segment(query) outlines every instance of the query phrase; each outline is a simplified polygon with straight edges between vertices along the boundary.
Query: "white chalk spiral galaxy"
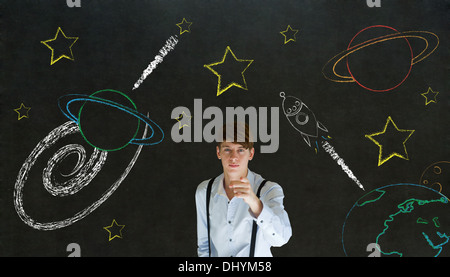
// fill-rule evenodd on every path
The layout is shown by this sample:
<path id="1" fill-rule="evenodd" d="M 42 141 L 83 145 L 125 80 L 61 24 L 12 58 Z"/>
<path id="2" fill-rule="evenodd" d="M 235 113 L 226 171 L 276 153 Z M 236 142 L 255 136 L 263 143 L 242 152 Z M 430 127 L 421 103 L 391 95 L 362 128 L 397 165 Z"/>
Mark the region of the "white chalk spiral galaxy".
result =
<path id="1" fill-rule="evenodd" d="M 44 169 L 42 174 L 43 184 L 45 188 L 51 195 L 61 197 L 75 194 L 90 183 L 102 168 L 106 160 L 107 152 L 95 149 L 86 163 L 86 153 L 84 147 L 78 144 L 70 144 L 60 148 L 50 159 Z M 139 145 L 132 159 L 123 173 L 102 195 L 99 199 L 84 209 L 73 216 L 64 220 L 44 223 L 38 222 L 32 218 L 25 212 L 23 204 L 23 190 L 28 177 L 29 172 L 37 159 L 45 150 L 54 145 L 57 141 L 66 136 L 80 132 L 77 124 L 72 121 L 68 121 L 53 130 L 42 140 L 37 145 L 25 161 L 20 170 L 15 184 L 14 193 L 14 205 L 17 213 L 23 222 L 33 228 L 40 230 L 52 230 L 66 227 L 87 216 L 111 196 L 128 174 L 135 163 L 143 146 Z M 73 154 L 78 155 L 77 163 L 71 173 L 67 174 L 61 176 L 72 178 L 64 182 L 59 183 L 54 176 L 53 172 L 64 159 Z M 147 131 L 147 125 L 142 137 L 145 138 Z"/>

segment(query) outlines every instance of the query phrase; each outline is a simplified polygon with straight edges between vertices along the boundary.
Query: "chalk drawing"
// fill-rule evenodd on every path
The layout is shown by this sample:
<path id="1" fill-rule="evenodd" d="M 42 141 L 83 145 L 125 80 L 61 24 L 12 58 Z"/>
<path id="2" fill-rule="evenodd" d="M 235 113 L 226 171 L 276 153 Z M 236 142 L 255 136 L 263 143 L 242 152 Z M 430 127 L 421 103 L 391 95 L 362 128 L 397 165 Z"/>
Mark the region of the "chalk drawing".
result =
<path id="1" fill-rule="evenodd" d="M 433 163 L 426 168 L 421 175 L 419 182 L 419 184 L 429 187 L 443 194 L 448 195 L 448 191 L 450 188 L 450 161 L 440 161 Z"/>
<path id="2" fill-rule="evenodd" d="M 355 82 L 365 89 L 376 92 L 384 92 L 392 90 L 401 85 L 408 77 L 413 65 L 423 60 L 435 51 L 439 44 L 439 37 L 434 33 L 426 31 L 410 31 L 400 32 L 391 27 L 382 25 L 373 25 L 375 26 L 370 26 L 358 32 L 352 39 L 349 44 L 347 49 L 338 54 L 329 60 L 323 67 L 322 72 L 326 79 L 335 82 Z M 405 77 L 397 84 L 388 88 L 378 89 L 371 88 L 356 80 L 350 70 L 347 59 L 347 68 L 349 75 L 341 75 L 336 72 L 336 67 L 342 60 L 355 52 L 372 45 L 395 39 L 405 39 L 409 50 L 411 54 L 411 61 L 409 70 Z M 390 34 L 373 38 L 353 46 L 352 43 L 356 37 L 372 28 L 379 28 L 394 31 Z M 423 40 L 425 43 L 425 48 L 418 54 L 414 55 L 410 44 L 409 43 L 408 38 L 417 38 Z"/>
<path id="3" fill-rule="evenodd" d="M 379 132 L 374 133 L 365 135 L 366 138 L 368 138 L 378 146 L 379 146 L 379 150 L 378 165 L 379 166 L 386 162 L 394 156 L 407 160 L 409 159 L 405 144 L 406 142 L 414 132 L 416 130 L 399 129 L 390 116 L 389 116 L 383 130 Z M 385 135 L 395 135 L 396 145 L 391 145 L 390 139 L 388 143 L 383 145 L 380 141 L 382 141 Z M 403 151 L 403 153 L 399 153 L 395 148 L 401 148 Z M 386 147 L 392 148 L 392 150 L 385 151 Z M 402 147 L 398 147 L 400 144 Z M 388 152 L 387 154 L 383 152 Z"/>
<path id="4" fill-rule="evenodd" d="M 247 85 L 244 74 L 248 67 L 252 64 L 253 60 L 249 60 L 239 59 L 234 54 L 229 46 L 227 46 L 223 57 L 221 61 L 205 65 L 204 66 L 214 73 L 218 78 L 217 92 L 217 96 L 221 95 L 225 91 L 234 86 L 235 86 L 244 90 L 248 90 Z M 220 73 L 222 67 L 230 63 L 239 63 L 241 70 L 239 71 L 241 76 L 242 76 L 242 80 L 237 81 L 235 80 L 229 82 L 225 84 L 222 84 L 222 79 L 225 77 Z M 227 54 L 231 54 L 232 58 L 226 58 L 230 56 Z"/>
<path id="5" fill-rule="evenodd" d="M 74 122 L 79 126 L 81 134 L 87 143 L 96 148 L 103 151 L 116 151 L 125 147 L 129 144 L 146 145 L 154 145 L 160 143 L 164 138 L 164 133 L 160 126 L 153 121 L 147 116 L 137 111 L 134 102 L 125 94 L 117 90 L 105 89 L 96 92 L 90 95 L 72 94 L 64 95 L 58 99 L 58 105 L 61 111 L 66 117 Z M 136 138 L 137 132 L 138 134 L 139 124 L 134 135 L 130 140 L 123 145 L 116 147 L 107 149 L 103 147 L 94 144 L 88 139 L 83 131 L 80 120 L 80 116 L 82 115 L 83 106 L 75 113 L 70 110 L 70 104 L 81 101 L 85 103 L 88 102 L 92 102 L 97 103 L 115 108 L 134 116 L 138 119 L 140 124 L 142 122 L 151 129 L 151 133 L 148 137 L 141 139 Z M 126 106 L 102 97 L 95 96 L 100 93 L 115 94 L 119 94 L 131 104 Z M 157 134 L 156 138 L 153 137 Z"/>
<path id="6" fill-rule="evenodd" d="M 164 46 L 159 50 L 159 54 L 156 55 L 154 59 L 143 72 L 141 76 L 136 82 L 133 87 L 133 90 L 137 89 L 142 83 L 153 71 L 157 66 L 159 64 L 162 62 L 164 57 L 171 51 L 175 48 L 175 46 L 178 42 L 177 35 L 173 36 L 171 36 L 166 42 Z"/>
<path id="7" fill-rule="evenodd" d="M 73 61 L 74 59 L 72 49 L 72 47 L 78 39 L 78 37 L 67 37 L 62 30 L 61 27 L 58 27 L 55 37 L 52 39 L 46 40 L 40 42 L 42 43 L 51 50 L 51 59 L 50 64 L 52 65 L 61 59 L 64 58 L 68 59 Z M 55 44 L 56 40 L 62 40 L 66 43 L 60 43 Z M 55 56 L 55 52 L 57 52 L 56 58 Z M 60 45 L 62 45 L 64 44 L 64 48 Z M 59 35 L 61 32 L 62 36 Z"/>
<path id="8" fill-rule="evenodd" d="M 389 228 L 389 225 L 393 222 L 395 217 L 401 214 L 410 213 L 415 209 L 415 206 L 423 206 L 432 203 L 438 202 L 446 204 L 448 203 L 447 197 L 440 197 L 442 198 L 428 200 L 412 198 L 408 199 L 401 203 L 402 204 L 397 205 L 398 211 L 392 214 L 390 214 L 383 224 L 385 228 L 377 235 L 376 239 L 376 243 L 378 243 L 381 237 L 386 234 Z M 447 239 L 439 245 L 434 245 L 427 235 L 423 231 L 422 234 L 424 236 L 430 247 L 434 249 L 439 250 L 435 256 L 436 258 L 440 254 L 442 250 L 442 246 L 449 242 L 449 237 L 444 233 L 436 232 L 439 237 Z M 403 256 L 403 252 L 394 251 L 388 252 L 380 251 L 385 255 L 393 255 L 395 254 L 401 257 Z"/>
<path id="9" fill-rule="evenodd" d="M 281 31 L 280 34 L 282 34 L 284 37 L 284 44 L 286 44 L 291 41 L 296 41 L 296 36 L 295 36 L 298 32 L 300 30 L 296 30 L 292 29 L 290 25 L 288 25 L 285 31 Z"/>
<path id="10" fill-rule="evenodd" d="M 29 118 L 29 109 L 30 111 L 31 107 L 26 107 L 22 102 L 20 106 L 20 107 L 14 110 L 18 115 L 18 120 L 21 120 L 23 118 Z"/>
<path id="11" fill-rule="evenodd" d="M 124 225 L 119 225 L 116 221 L 114 218 L 110 226 L 103 227 L 109 234 L 109 241 L 117 237 L 118 238 L 122 238 L 122 229 L 126 226 Z"/>
<path id="12" fill-rule="evenodd" d="M 186 32 L 190 33 L 190 27 L 192 24 L 192 22 L 188 22 L 184 17 L 181 23 L 175 24 L 179 27 L 180 31 L 180 35 Z"/>
<path id="13" fill-rule="evenodd" d="M 363 186 L 345 163 L 343 159 L 336 153 L 334 149 L 328 141 L 332 137 L 319 135 L 319 131 L 328 133 L 327 128 L 317 120 L 313 112 L 298 98 L 291 96 L 286 96 L 284 92 L 280 92 L 280 97 L 283 98 L 282 109 L 287 119 L 293 128 L 300 133 L 305 142 L 309 147 L 314 146 L 317 154 L 319 148 L 318 141 L 321 140 L 322 147 L 341 167 L 344 171 L 360 188 L 364 190 Z M 312 139 L 315 143 L 310 143 Z"/>
<path id="14" fill-rule="evenodd" d="M 353 173 L 348 167 L 345 163 L 343 159 L 339 157 L 339 156 L 335 151 L 333 147 L 328 143 L 330 142 L 322 141 L 322 146 L 327 153 L 329 153 L 332 158 L 336 161 L 338 165 L 340 165 L 342 169 L 348 176 L 351 179 L 362 189 L 364 190 L 364 187 Z"/>
<path id="15" fill-rule="evenodd" d="M 421 94 L 425 99 L 425 105 L 427 105 L 431 103 L 437 103 L 437 99 L 436 98 L 439 93 L 440 92 L 435 92 L 429 87 L 427 92 Z"/>
<path id="16" fill-rule="evenodd" d="M 440 255 L 443 247 L 448 244 L 450 237 L 446 234 L 449 234 L 448 225 L 441 225 L 440 218 L 447 218 L 449 205 L 448 197 L 428 187 L 415 184 L 402 183 L 384 186 L 371 191 L 358 199 L 348 213 L 342 227 L 342 246 L 346 256 L 365 255 L 360 243 L 371 241 L 383 247 L 378 249 L 383 256 L 432 256 L 436 257 Z M 428 208 L 427 206 L 433 207 L 433 209 Z"/>
<path id="17" fill-rule="evenodd" d="M 22 221 L 31 227 L 40 230 L 53 230 L 66 227 L 84 218 L 96 209 L 112 195 L 129 173 L 137 160 L 143 145 L 139 145 L 132 159 L 122 174 L 102 195 L 99 199 L 81 211 L 69 218 L 63 220 L 43 223 L 35 220 L 28 215 L 24 210 L 23 195 L 23 191 L 30 171 L 39 156 L 47 149 L 54 145 L 60 140 L 65 137 L 72 134 L 76 134 L 80 132 L 77 124 L 73 121 L 69 121 L 52 130 L 43 140 L 41 140 L 37 145 L 25 161 L 21 168 L 17 177 L 14 189 L 14 206 L 17 213 Z M 82 165 L 85 160 L 85 153 L 80 145 L 71 144 L 63 147 L 54 154 L 50 159 L 47 166 L 44 170 L 43 182 L 46 189 L 54 196 L 63 197 L 69 195 L 73 195 L 87 185 L 101 169 L 107 157 L 107 152 L 101 151 L 94 149 L 94 153 L 86 164 Z M 78 161 L 72 173 L 65 176 L 73 176 L 75 181 L 62 184 L 52 185 L 52 171 L 60 161 L 72 153 L 78 155 Z M 143 136 L 145 139 L 147 132 L 147 124 Z"/>
<path id="18" fill-rule="evenodd" d="M 180 117 L 175 118 L 179 123 L 179 129 L 182 129 L 184 127 L 190 127 L 188 123 L 191 121 L 192 116 L 190 115 L 190 111 L 189 113 L 188 111 L 189 115 L 186 114 L 184 110 L 179 116 Z M 182 122 L 183 120 L 183 124 Z"/>
<path id="19" fill-rule="evenodd" d="M 125 94 L 115 90 L 104 89 L 96 92 L 91 95 L 71 94 L 62 96 L 58 100 L 58 105 L 61 111 L 70 121 L 63 124 L 54 129 L 43 139 L 37 145 L 22 165 L 16 180 L 13 194 L 15 210 L 23 222 L 33 228 L 40 230 L 52 230 L 66 227 L 84 218 L 106 201 L 119 186 L 126 177 L 134 165 L 144 145 L 154 145 L 160 143 L 164 137 L 164 133 L 160 127 L 147 116 L 137 112 L 137 108 L 133 101 Z M 69 218 L 62 220 L 50 222 L 39 222 L 35 220 L 25 212 L 23 200 L 23 192 L 29 173 L 39 156 L 46 150 L 67 136 L 74 134 L 81 134 L 85 141 L 95 148 L 88 161 L 86 161 L 86 152 L 82 145 L 76 144 L 69 144 L 62 147 L 49 159 L 42 175 L 44 188 L 53 196 L 62 197 L 75 194 L 88 185 L 102 168 L 107 158 L 107 151 L 113 151 L 121 149 L 130 143 L 138 145 L 137 149 L 132 159 L 122 174 L 102 195 L 99 199 L 81 211 Z M 112 149 L 103 149 L 91 143 L 83 132 L 80 118 L 83 108 L 87 102 L 91 102 L 104 105 L 118 109 L 136 117 L 139 121 L 135 134 L 125 145 Z M 78 38 L 66 37 L 59 27 L 55 38 L 41 42 L 53 51 L 51 65 L 62 57 L 73 59 L 71 48 Z M 159 51 L 154 60 L 144 71 L 142 75 L 134 85 L 133 89 L 137 88 L 175 46 L 178 41 L 176 35 L 170 37 Z M 54 176 L 54 172 L 60 163 L 73 154 L 77 154 L 78 160 L 71 173 L 61 176 L 72 179 L 59 183 Z M 62 55 L 54 60 L 54 49 L 49 45 L 57 39 L 60 32 L 70 43 L 70 56 Z M 126 106 L 108 99 L 99 97 L 98 93 L 117 93 L 124 98 L 129 106 Z M 141 139 L 135 138 L 138 132 L 140 122 L 145 122 L 145 130 Z M 71 103 L 83 101 L 81 108 L 75 113 L 70 109 Z M 147 137 L 147 129 L 151 128 L 151 134 Z M 21 117 L 20 108 L 15 111 L 19 113 L 19 121 Z M 160 135 L 153 139 L 155 134 Z"/>
<path id="20" fill-rule="evenodd" d="M 75 144 L 70 144 L 62 147 L 50 158 L 42 174 L 43 184 L 46 190 L 52 195 L 61 197 L 75 194 L 91 182 L 103 166 L 106 160 L 107 152 L 96 150 L 95 148 L 88 162 L 85 163 L 86 157 L 85 149 L 81 145 Z M 54 176 L 54 171 L 63 160 L 68 156 L 76 153 L 78 157 L 77 163 L 70 174 L 60 174 L 64 177 L 73 177 L 64 183 L 59 183 Z"/>
<path id="21" fill-rule="evenodd" d="M 326 132 L 328 132 L 327 128 L 321 123 L 317 120 L 314 114 L 311 109 L 299 99 L 293 96 L 285 96 L 285 92 L 280 92 L 280 95 L 283 99 L 282 105 L 282 109 L 291 126 L 299 132 L 303 138 L 307 145 L 311 147 L 311 140 L 314 140 L 316 142 L 319 137 L 319 130 Z M 315 142 L 313 145 L 317 145 Z"/>

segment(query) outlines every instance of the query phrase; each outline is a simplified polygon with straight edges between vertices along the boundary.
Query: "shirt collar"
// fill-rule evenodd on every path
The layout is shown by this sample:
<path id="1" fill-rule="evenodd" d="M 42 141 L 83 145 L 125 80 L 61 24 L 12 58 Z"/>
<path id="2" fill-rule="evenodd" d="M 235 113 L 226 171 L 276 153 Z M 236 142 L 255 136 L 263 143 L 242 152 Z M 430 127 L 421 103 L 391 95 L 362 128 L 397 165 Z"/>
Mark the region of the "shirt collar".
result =
<path id="1" fill-rule="evenodd" d="M 223 173 L 220 178 L 218 178 L 219 180 L 217 194 L 215 195 L 219 195 L 222 196 L 227 197 L 226 192 L 224 186 L 224 178 Z"/>

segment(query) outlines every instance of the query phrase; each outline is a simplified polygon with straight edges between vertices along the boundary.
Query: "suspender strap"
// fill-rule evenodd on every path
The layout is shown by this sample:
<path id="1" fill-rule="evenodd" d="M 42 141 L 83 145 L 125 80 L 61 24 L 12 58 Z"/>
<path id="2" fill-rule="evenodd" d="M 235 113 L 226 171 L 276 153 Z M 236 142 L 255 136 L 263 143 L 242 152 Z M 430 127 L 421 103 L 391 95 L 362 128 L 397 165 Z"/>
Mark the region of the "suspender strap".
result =
<path id="1" fill-rule="evenodd" d="M 212 185 L 215 179 L 216 178 L 212 178 L 209 182 L 207 187 L 206 198 L 206 206 L 207 222 L 208 240 L 209 253 L 209 257 L 211 257 L 210 232 L 210 226 L 209 211 L 209 207 L 211 191 Z"/>
<path id="2" fill-rule="evenodd" d="M 209 208 L 209 207 L 211 192 L 212 185 L 215 179 L 216 178 L 212 178 L 209 182 L 207 187 L 206 196 L 206 207 L 207 221 L 208 241 L 209 253 L 209 257 L 211 257 L 211 248 L 210 229 Z M 254 257 L 256 238 L 257 229 L 258 227 L 256 221 L 254 221 L 253 224 L 252 231 L 250 248 L 250 252 L 249 257 Z M 260 198 L 260 194 L 262 187 L 266 184 L 267 180 L 263 180 L 258 189 L 256 195 L 259 199 Z"/>
<path id="3" fill-rule="evenodd" d="M 251 237 L 250 252 L 249 257 L 254 257 L 255 248 L 256 240 L 256 235 L 258 227 L 256 221 L 253 221 L 252 235 Z M 262 188 L 265 184 L 267 181 L 268 180 L 263 180 L 258 189 L 256 196 L 259 198 L 260 198 L 260 193 Z"/>

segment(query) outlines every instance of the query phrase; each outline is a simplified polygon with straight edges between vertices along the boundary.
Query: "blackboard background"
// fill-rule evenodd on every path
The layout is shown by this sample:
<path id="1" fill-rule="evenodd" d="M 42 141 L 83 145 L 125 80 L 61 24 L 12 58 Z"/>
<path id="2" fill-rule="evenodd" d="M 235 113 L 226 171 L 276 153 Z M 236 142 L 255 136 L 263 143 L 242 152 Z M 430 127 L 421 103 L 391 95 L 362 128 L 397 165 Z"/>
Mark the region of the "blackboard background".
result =
<path id="1" fill-rule="evenodd" d="M 282 185 L 286 196 L 285 206 L 291 221 L 293 236 L 285 246 L 272 249 L 275 256 L 343 256 L 341 237 L 342 224 L 349 209 L 364 193 L 324 151 L 316 154 L 290 125 L 281 111 L 280 90 L 302 99 L 329 130 L 335 149 L 368 191 L 385 185 L 399 183 L 418 183 L 422 171 L 431 163 L 450 159 L 449 61 L 449 1 L 382 1 L 382 8 L 369 8 L 364 1 L 263 1 L 130 1 L 82 0 L 82 8 L 68 8 L 65 0 L 55 1 L 3 1 L 1 41 L 2 69 L 1 91 L 2 155 L 0 197 L 0 256 L 67 256 L 66 247 L 71 241 L 80 244 L 82 256 L 196 256 L 196 239 L 195 190 L 200 181 L 221 174 L 221 166 L 215 155 L 215 145 L 206 143 L 174 143 L 169 134 L 176 121 L 170 117 L 172 109 L 183 105 L 193 111 L 194 98 L 202 99 L 204 107 L 280 107 L 279 150 L 272 154 L 260 154 L 258 145 L 255 159 L 250 164 L 250 169 Z M 144 147 L 132 171 L 114 194 L 90 215 L 68 227 L 52 231 L 37 231 L 24 224 L 16 214 L 13 203 L 14 184 L 21 166 L 38 142 L 56 127 L 67 121 L 57 106 L 57 98 L 69 93 L 91 94 L 102 89 L 114 89 L 125 93 L 137 104 L 139 112 L 146 113 L 163 128 L 166 136 L 163 142 L 155 146 Z M 440 37 L 440 46 L 425 60 L 413 66 L 411 73 L 401 86 L 387 93 L 370 92 L 353 83 L 340 84 L 325 80 L 321 71 L 328 59 L 346 49 L 354 34 L 367 27 L 380 24 L 390 26 L 400 31 L 420 30 L 433 32 Z M 40 172 L 53 152 L 39 158 L 25 186 L 27 211 L 34 216 L 51 221 L 60 216 L 69 216 L 88 205 L 122 173 L 137 147 L 132 145 L 111 154 L 101 176 L 82 193 L 63 200 L 55 200 L 44 191 Z M 416 130 L 406 144 L 410 160 L 394 158 L 381 166 L 377 165 L 378 147 L 363 135 L 382 130 L 389 115 L 401 129 Z M 248 91 L 234 87 L 216 97 L 217 78 L 204 65 L 221 60 L 228 45 L 238 58 L 255 60 L 245 73 Z M 54 37 L 59 26 L 67 36 L 80 37 L 72 49 L 75 60 L 63 59 L 50 66 L 50 50 L 40 42 Z M 137 90 L 131 91 L 132 86 L 169 37 L 177 33 L 179 41 L 175 48 Z M 113 219 L 124 226 L 123 237 L 108 241 L 108 233 L 102 228 L 110 225 Z M 288 25 L 299 30 L 296 41 L 285 44 L 281 33 Z M 422 94 L 430 87 L 439 93 L 438 102 L 425 106 Z M 18 120 L 14 110 L 22 103 L 31 108 L 28 118 Z M 177 25 L 184 18 L 193 23 L 189 33 L 180 34 Z M 115 121 L 104 122 L 114 130 Z"/>

